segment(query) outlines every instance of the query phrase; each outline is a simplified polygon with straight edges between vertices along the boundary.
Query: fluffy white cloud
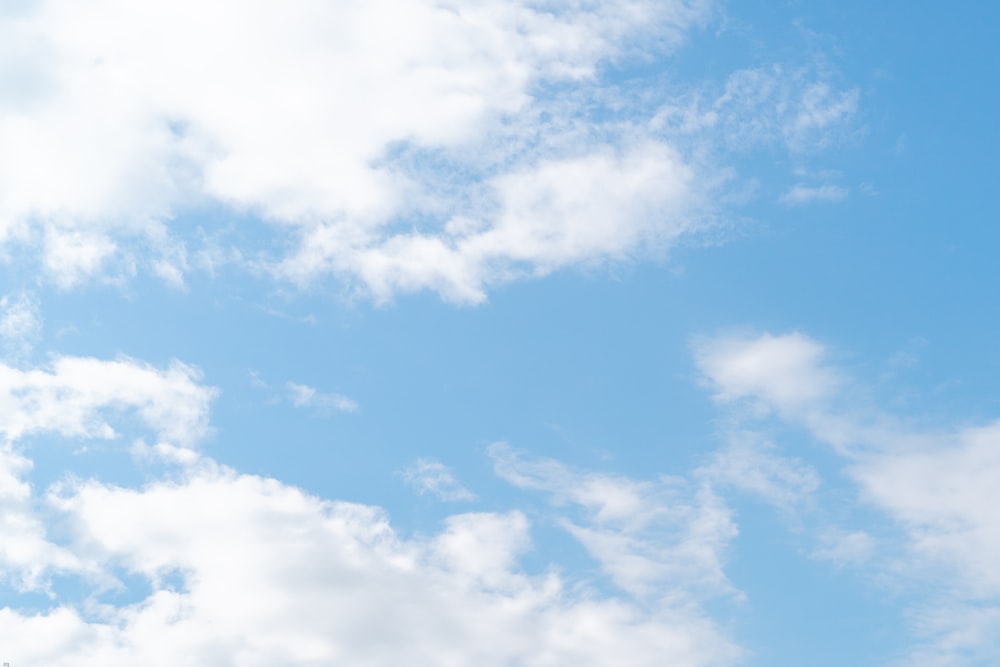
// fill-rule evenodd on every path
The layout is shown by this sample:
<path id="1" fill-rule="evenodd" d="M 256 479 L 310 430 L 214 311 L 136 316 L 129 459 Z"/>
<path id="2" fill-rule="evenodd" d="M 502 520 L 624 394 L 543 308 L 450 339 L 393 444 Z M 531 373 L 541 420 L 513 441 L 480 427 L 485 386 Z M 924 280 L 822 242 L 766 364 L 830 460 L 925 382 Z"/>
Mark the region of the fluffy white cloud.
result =
<path id="1" fill-rule="evenodd" d="M 6 154 L 0 169 L 0 238 L 44 243 L 46 268 L 57 283 L 68 287 L 93 274 L 128 271 L 138 262 L 177 283 L 187 263 L 163 223 L 193 207 L 214 202 L 298 229 L 303 246 L 279 271 L 302 280 L 329 267 L 371 283 L 370 289 L 432 287 L 460 299 L 481 288 L 476 276 L 466 285 L 440 276 L 403 282 L 415 261 L 414 254 L 432 252 L 391 226 L 428 213 L 443 224 L 454 216 L 457 201 L 439 193 L 449 176 L 438 169 L 407 167 L 412 154 L 458 165 L 470 173 L 465 189 L 496 174 L 529 172 L 537 151 L 507 157 L 484 148 L 501 139 L 528 147 L 523 121 L 535 117 L 527 134 L 538 134 L 536 101 L 544 83 L 592 84 L 598 65 L 644 43 L 664 52 L 680 41 L 690 26 L 706 18 L 708 3 L 698 0 L 556 3 L 542 7 L 530 2 L 368 2 L 303 0 L 279 6 L 260 1 L 216 3 L 210 7 L 189 0 L 133 4 L 119 0 L 41 0 L 0 16 L 0 80 L 8 84 L 0 110 L 0 139 Z M 515 175 L 497 180 L 501 215 L 474 215 L 483 226 L 525 224 L 537 205 L 546 225 L 571 224 L 552 217 L 579 214 L 584 194 L 551 207 L 540 201 L 511 200 Z M 662 168 L 638 164 L 669 193 L 678 190 L 672 157 Z M 623 183 L 606 194 L 590 192 L 598 206 L 628 205 L 629 186 Z M 464 261 L 475 263 L 509 252 L 501 240 L 499 249 L 480 248 Z M 579 168 L 599 179 L 605 167 L 595 154 Z M 540 260 L 544 269 L 561 250 L 551 247 Z M 451 237 L 432 234 L 429 242 L 451 244 Z M 389 267 L 379 267 L 378 255 L 389 253 Z M 636 242 L 628 231 L 619 246 Z"/>
<path id="2" fill-rule="evenodd" d="M 307 234 L 299 253 L 285 261 L 281 270 L 299 281 L 327 272 L 359 275 L 376 299 L 386 299 L 398 291 L 432 289 L 455 301 L 483 301 L 486 287 L 524 275 L 543 275 L 568 265 L 627 258 L 633 253 L 668 246 L 682 234 L 696 228 L 706 208 L 697 196 L 692 170 L 666 145 L 653 141 L 623 150 L 605 146 L 576 157 L 540 160 L 537 164 L 493 178 L 488 184 L 496 211 L 481 217 L 456 216 L 443 229 L 430 233 L 400 233 L 385 238 L 365 237 L 366 248 L 358 249 L 359 238 L 345 238 L 345 227 L 339 223 L 319 225 Z"/>
<path id="3" fill-rule="evenodd" d="M 851 471 L 861 483 L 866 499 L 891 512 L 907 529 L 915 552 L 924 558 L 945 563 L 954 570 L 967 594 L 994 599 L 1000 606 L 1000 574 L 994 565 L 1000 558 L 1000 527 L 997 523 L 995 509 L 1000 503 L 1000 421 L 986 426 L 921 438 L 910 438 L 902 442 L 888 440 L 885 448 L 855 463 Z"/>
<path id="4" fill-rule="evenodd" d="M 726 402 L 741 399 L 759 400 L 761 407 L 792 413 L 808 408 L 829 398 L 840 382 L 833 370 L 822 364 L 824 349 L 819 343 L 799 333 L 781 336 L 763 335 L 756 337 L 726 336 L 702 341 L 695 346 L 695 354 L 697 363 L 716 391 L 716 399 Z"/>
<path id="5" fill-rule="evenodd" d="M 330 278 L 381 301 L 405 291 L 431 289 L 454 301 L 482 302 L 489 286 L 566 267 L 660 252 L 714 218 L 715 191 L 728 167 L 706 165 L 691 143 L 733 147 L 777 143 L 792 151 L 819 144 L 855 112 L 858 93 L 837 88 L 823 72 L 776 68 L 738 71 L 708 104 L 675 101 L 676 90 L 636 91 L 609 82 L 606 69 L 630 58 L 662 58 L 714 12 L 710 0 L 558 2 L 500 1 L 299 0 L 289 3 L 178 0 L 131 3 L 120 0 L 39 0 L 0 16 L 0 138 L 5 158 L 0 167 L 0 240 L 40 248 L 48 277 L 67 288 L 94 276 L 120 281 L 143 269 L 179 286 L 190 269 L 232 260 L 304 286 Z M 252 235 L 216 230 L 188 236 L 172 222 L 204 207 L 219 207 L 268 228 L 281 242 L 245 245 Z"/>
<path id="6" fill-rule="evenodd" d="M 836 202 L 844 200 L 850 192 L 844 187 L 830 184 L 811 186 L 798 183 L 780 197 L 781 202 L 790 206 L 797 206 L 815 202 Z"/>
<path id="7" fill-rule="evenodd" d="M 112 438 L 117 435 L 107 418 L 112 413 L 129 409 L 159 437 L 180 446 L 189 446 L 204 436 L 208 428 L 208 411 L 216 391 L 199 383 L 200 371 L 176 361 L 163 371 L 131 359 L 109 361 L 86 357 L 57 357 L 48 369 L 23 370 L 0 364 L 0 432 L 9 442 L 34 433 L 48 432 L 75 438 Z"/>
<path id="8" fill-rule="evenodd" d="M 15 357 L 21 357 L 26 355 L 30 352 L 39 336 L 42 328 L 42 320 L 37 299 L 27 292 L 14 295 L 6 295 L 0 298 L 0 338 L 8 355 Z"/>
<path id="9" fill-rule="evenodd" d="M 97 596 L 81 607 L 57 604 L 44 613 L 0 609 L 0 644 L 21 663 L 131 665 L 164 665 L 181 660 L 234 665 L 323 665 L 343 662 L 355 665 L 519 665 L 547 667 L 569 664 L 644 667 L 666 663 L 699 666 L 731 664 L 740 652 L 704 615 L 688 607 L 664 604 L 644 605 L 567 586 L 554 571 L 528 574 L 519 567 L 519 557 L 531 544 L 528 521 L 521 512 L 460 514 L 449 517 L 438 535 L 408 540 L 396 534 L 379 508 L 320 499 L 271 479 L 239 474 L 201 458 L 186 468 L 181 479 L 131 489 L 89 481 L 69 481 L 52 489 L 46 499 L 70 537 L 65 551 L 109 577 L 122 570 L 146 580 L 153 590 L 134 603 L 114 607 Z"/>
<path id="10" fill-rule="evenodd" d="M 902 531 L 904 550 L 893 558 L 882 552 L 881 562 L 894 575 L 907 577 L 936 592 L 926 608 L 915 611 L 916 626 L 928 642 L 918 650 L 920 664 L 951 664 L 961 656 L 976 655 L 988 662 L 1000 655 L 1000 646 L 990 638 L 1000 627 L 1000 577 L 994 564 L 1000 561 L 1000 528 L 994 512 L 1000 501 L 1000 421 L 978 427 L 921 431 L 867 401 L 859 407 L 864 390 L 826 362 L 823 345 L 798 333 L 782 336 L 728 337 L 705 343 L 698 348 L 699 365 L 717 391 L 719 401 L 750 400 L 833 446 L 843 457 L 847 473 L 857 486 L 860 499 L 888 515 Z M 862 531 L 843 529 L 824 534 L 815 555 L 843 563 L 868 561 L 873 552 L 872 536 Z M 954 614 L 929 612 L 930 607 L 957 610 Z"/>
<path id="11" fill-rule="evenodd" d="M 581 476 L 553 461 L 527 463 L 496 447 L 493 453 L 508 478 L 534 480 L 534 485 L 584 505 L 593 521 L 565 523 L 635 596 L 606 594 L 578 579 L 563 579 L 558 561 L 526 571 L 520 557 L 533 546 L 530 521 L 522 511 L 464 513 L 446 517 L 439 533 L 406 538 L 393 531 L 385 512 L 376 507 L 321 499 L 274 479 L 241 474 L 197 453 L 189 445 L 206 430 L 206 411 L 215 391 L 200 384 L 197 372 L 177 362 L 163 371 L 134 361 L 62 357 L 48 369 L 22 371 L 0 366 L 1 428 L 9 441 L 0 450 L 0 580 L 17 590 L 49 593 L 49 604 L 0 608 L 0 641 L 6 655 L 23 664 L 168 665 L 183 661 L 236 665 L 464 665 L 554 667 L 563 665 L 649 667 L 666 663 L 702 667 L 732 664 L 742 652 L 687 593 L 706 582 L 715 586 L 718 549 L 733 531 L 724 507 L 706 492 L 594 474 Z M 33 462 L 15 448 L 18 438 L 47 431 L 72 439 L 113 436 L 119 424 L 136 417 L 162 440 L 151 447 L 137 440 L 131 452 L 168 464 L 167 475 L 136 489 L 69 474 L 40 494 L 27 481 Z M 643 586 L 631 586 L 623 566 L 637 566 Z M 64 596 L 67 577 L 83 592 Z"/>
<path id="12" fill-rule="evenodd" d="M 697 87 L 694 93 L 671 100 L 660 108 L 653 119 L 654 127 L 668 131 L 673 137 L 679 134 L 698 135 L 727 150 L 747 150 L 758 147 L 781 147 L 796 155 L 813 152 L 826 146 L 850 131 L 850 121 L 857 111 L 859 100 L 859 90 L 839 87 L 830 72 L 810 67 L 792 68 L 774 65 L 769 67 L 736 70 L 728 77 L 720 90 L 712 90 L 710 84 Z"/>

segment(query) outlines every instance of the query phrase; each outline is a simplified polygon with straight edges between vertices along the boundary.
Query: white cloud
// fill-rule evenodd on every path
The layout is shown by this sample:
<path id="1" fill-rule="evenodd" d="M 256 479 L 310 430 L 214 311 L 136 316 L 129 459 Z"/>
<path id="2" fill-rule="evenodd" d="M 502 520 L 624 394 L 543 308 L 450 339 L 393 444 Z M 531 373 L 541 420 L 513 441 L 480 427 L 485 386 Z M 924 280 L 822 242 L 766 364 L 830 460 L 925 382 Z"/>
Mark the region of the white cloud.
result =
<path id="1" fill-rule="evenodd" d="M 821 484 L 816 470 L 796 459 L 781 456 L 775 452 L 776 448 L 770 441 L 749 432 L 736 432 L 729 435 L 731 441 L 728 446 L 714 453 L 710 461 L 697 471 L 698 475 L 710 481 L 716 486 L 733 488 L 760 496 L 765 501 L 785 511 L 790 511 L 803 506 Z"/>
<path id="2" fill-rule="evenodd" d="M 52 572 L 79 572 L 87 568 L 75 554 L 49 541 L 46 535 L 46 527 L 37 513 L 31 487 L 25 477 L 32 467 L 31 460 L 11 448 L 8 443 L 0 446 L 0 534 L 4 535 L 0 543 L 0 583 L 7 584 L 20 591 L 45 590 L 48 586 L 48 574 Z"/>
<path id="3" fill-rule="evenodd" d="M 828 529 L 820 535 L 821 545 L 812 552 L 813 557 L 824 560 L 828 560 L 838 565 L 858 565 L 868 560 L 873 556 L 876 546 L 876 541 L 868 532 L 861 530 L 846 531 L 839 529 Z"/>
<path id="4" fill-rule="evenodd" d="M 287 382 L 286 386 L 288 390 L 290 399 L 295 407 L 316 409 L 322 411 L 356 412 L 359 408 L 358 404 L 352 399 L 341 394 L 320 392 L 315 388 L 307 385 L 291 382 Z"/>
<path id="5" fill-rule="evenodd" d="M 48 592 L 48 604 L 19 607 L 16 594 L 0 612 L 0 641 L 6 654 L 25 664 L 163 665 L 179 662 L 244 665 L 460 665 L 557 667 L 562 665 L 648 667 L 665 663 L 705 667 L 731 665 L 742 652 L 685 593 L 719 544 L 732 530 L 726 511 L 700 491 L 696 505 L 685 492 L 662 502 L 673 491 L 616 477 L 590 474 L 577 499 L 593 512 L 595 523 L 566 525 L 608 563 L 626 551 L 637 564 L 674 568 L 656 575 L 657 595 L 639 599 L 602 593 L 581 580 L 564 581 L 557 561 L 526 572 L 520 557 L 533 546 L 529 518 L 519 510 L 451 515 L 436 534 L 405 538 L 394 532 L 384 511 L 376 507 L 321 499 L 273 479 L 237 473 L 186 446 L 206 430 L 206 411 L 215 391 L 198 384 L 198 372 L 177 362 L 163 371 L 135 361 L 62 357 L 48 369 L 23 371 L 0 366 L 1 428 L 9 440 L 46 430 L 71 438 L 112 437 L 112 421 L 128 423 L 132 413 L 161 439 L 154 446 L 136 440 L 131 453 L 172 463 L 168 477 L 134 489 L 69 474 L 38 495 L 25 479 L 33 463 L 9 443 L 0 450 L 0 510 L 4 539 L 0 547 L 0 576 L 17 590 Z M 549 460 L 520 471 L 565 496 L 577 474 Z M 55 581 L 73 580 L 79 592 L 68 594 Z M 624 550 L 613 544 L 618 537 L 629 544 Z M 556 471 L 551 480 L 537 470 Z"/>
<path id="6" fill-rule="evenodd" d="M 861 484 L 866 499 L 889 512 L 906 527 L 915 553 L 923 559 L 944 563 L 953 570 L 968 595 L 993 598 L 1000 609 L 1000 574 L 994 564 L 1000 561 L 1000 528 L 997 524 L 995 509 L 1000 503 L 1000 421 L 989 425 L 924 438 L 922 443 L 912 437 L 905 447 L 895 446 L 899 441 L 887 440 L 884 448 L 853 464 L 852 472 Z"/>
<path id="7" fill-rule="evenodd" d="M 977 619 L 1000 617 L 1000 577 L 995 564 L 1000 561 L 1000 530 L 995 511 L 1000 502 L 1000 421 L 973 428 L 919 430 L 866 400 L 863 388 L 824 362 L 824 346 L 798 333 L 784 336 L 730 337 L 706 343 L 698 348 L 699 364 L 716 388 L 719 400 L 749 399 L 763 406 L 767 412 L 808 430 L 814 437 L 831 445 L 844 459 L 848 476 L 856 483 L 860 499 L 890 517 L 902 534 L 885 542 L 903 542 L 895 557 L 883 552 L 877 560 L 887 573 L 909 582 L 918 591 L 929 591 L 924 607 L 912 612 L 915 618 L 928 618 L 929 608 L 978 608 Z M 934 614 L 933 627 L 917 623 L 923 642 L 918 652 L 925 664 L 948 664 L 972 653 L 1000 657 L 1000 646 L 986 638 L 989 632 L 963 632 L 965 614 L 956 613 L 948 623 L 949 614 Z M 824 534 L 814 555 L 840 563 L 872 561 L 873 537 L 862 531 L 842 529 Z"/>
<path id="8" fill-rule="evenodd" d="M 695 355 L 699 367 L 716 390 L 716 399 L 725 402 L 748 398 L 760 401 L 763 407 L 774 408 L 787 413 L 793 413 L 821 403 L 830 397 L 840 383 L 837 373 L 823 364 L 824 347 L 799 332 L 781 336 L 764 335 L 757 337 L 725 336 L 699 342 L 695 347 Z"/>
<path id="9" fill-rule="evenodd" d="M 0 104 L 0 142 L 5 148 L 0 173 L 0 240 L 40 249 L 49 280 L 68 288 L 95 276 L 121 281 L 142 270 L 183 286 L 185 271 L 232 261 L 304 286 L 331 279 L 380 301 L 414 290 L 433 290 L 453 301 L 480 302 L 491 286 L 568 267 L 660 254 L 685 236 L 704 230 L 716 216 L 716 190 L 727 175 L 726 157 L 706 161 L 668 118 L 672 112 L 656 113 L 677 91 L 638 91 L 608 83 L 605 68 L 632 58 L 663 58 L 714 12 L 710 0 L 644 0 L 537 3 L 526 0 L 367 2 L 305 0 L 279 6 L 262 0 L 217 2 L 210 8 L 193 0 L 154 0 L 139 7 L 121 0 L 45 0 L 0 20 L 0 79 L 9 93 Z M 727 148 L 777 142 L 791 150 L 820 145 L 855 113 L 857 92 L 837 89 L 824 72 L 775 68 L 736 72 L 710 105 L 694 110 L 700 141 Z M 250 236 L 213 230 L 186 235 L 173 220 L 217 205 L 263 225 L 281 242 L 239 247 Z"/>
<path id="10" fill-rule="evenodd" d="M 454 476 L 450 468 L 439 462 L 425 459 L 418 459 L 415 464 L 402 472 L 403 479 L 413 487 L 419 494 L 430 493 L 445 501 L 466 501 L 475 499 L 475 495 L 459 482 Z"/>
<path id="11" fill-rule="evenodd" d="M 129 409 L 159 437 L 177 445 L 189 446 L 205 435 L 208 429 L 208 408 L 217 391 L 199 384 L 200 371 L 176 361 L 163 371 L 131 359 L 108 361 L 85 357 L 56 357 L 48 370 L 20 370 L 0 363 L 0 432 L 9 442 L 30 434 L 48 432 L 75 438 L 114 438 L 117 434 L 108 421 L 110 414 Z"/>
<path id="12" fill-rule="evenodd" d="M 530 549 L 529 523 L 523 513 L 511 512 L 506 514 L 486 513 L 471 513 L 449 516 L 445 522 L 445 529 L 433 539 L 431 546 L 433 556 L 447 567 L 482 586 L 497 590 L 509 589 L 518 585 L 518 576 L 513 573 L 520 556 Z"/>
<path id="13" fill-rule="evenodd" d="M 855 88 L 840 88 L 831 73 L 822 68 L 808 67 L 787 67 L 777 64 L 771 66 L 737 70 L 728 77 L 720 90 L 714 91 L 708 84 L 697 87 L 693 93 L 671 101 L 660 108 L 654 118 L 653 123 L 674 135 L 688 135 L 704 137 L 724 151 L 744 151 L 759 147 L 781 147 L 795 154 L 815 152 L 827 146 L 851 130 L 851 122 L 858 109 L 859 91 Z"/>
<path id="14" fill-rule="evenodd" d="M 493 195 L 495 212 L 480 217 L 454 216 L 442 232 L 395 234 L 388 237 L 345 237 L 345 228 L 338 223 L 315 226 L 305 238 L 300 251 L 284 263 L 282 271 L 299 282 L 326 273 L 359 275 L 374 297 L 382 301 L 397 292 L 431 288 L 453 301 L 478 302 L 485 299 L 485 287 L 526 275 L 544 275 L 563 267 L 588 262 L 626 259 L 632 254 L 670 245 L 681 235 L 698 227 L 707 206 L 698 199 L 692 170 L 666 145 L 653 141 L 622 151 L 606 146 L 573 158 L 545 159 L 534 165 L 496 177 L 487 184 Z"/>
<path id="15" fill-rule="evenodd" d="M 139 442 L 132 449 L 147 450 L 161 459 L 173 459 L 190 463 L 190 447 L 208 431 L 208 410 L 216 391 L 199 384 L 200 374 L 196 369 L 176 362 L 163 371 L 130 359 L 107 361 L 83 357 L 57 357 L 48 369 L 23 370 L 0 364 L 0 432 L 5 440 L 0 445 L 0 532 L 5 537 L 0 543 L 0 578 L 19 590 L 50 592 L 52 573 L 85 575 L 91 585 L 106 586 L 115 579 L 103 574 L 87 557 L 49 540 L 46 515 L 27 480 L 33 462 L 16 447 L 21 438 L 47 432 L 71 439 L 115 438 L 118 434 L 110 421 L 128 422 L 130 412 L 159 438 L 175 443 L 159 442 L 149 449 Z M 15 322 L 14 329 L 24 328 L 23 322 Z"/>
<path id="16" fill-rule="evenodd" d="M 801 104 L 798 108 L 793 123 L 786 129 L 786 133 L 791 141 L 801 144 L 822 135 L 818 134 L 836 127 L 845 119 L 856 113 L 859 97 L 858 89 L 838 90 L 825 81 L 816 81 L 807 85 L 801 97 Z"/>
<path id="17" fill-rule="evenodd" d="M 957 603 L 953 600 L 938 600 L 934 605 L 923 608 L 911 614 L 911 620 L 925 640 L 899 663 L 921 667 L 959 667 L 965 665 L 977 665 L 994 664 L 1000 652 L 1000 608 L 972 603 Z"/>
<path id="18" fill-rule="evenodd" d="M 37 299 L 27 293 L 21 293 L 16 295 L 7 295 L 0 298 L 0 335 L 6 352 L 12 357 L 23 357 L 30 353 L 41 333 L 42 327 L 42 320 Z"/>
<path id="19" fill-rule="evenodd" d="M 674 599 L 733 591 L 724 573 L 722 563 L 725 550 L 737 531 L 728 508 L 709 486 L 674 478 L 662 478 L 656 481 L 636 481 L 622 476 L 576 471 L 556 461 L 545 459 L 526 461 L 503 443 L 490 446 L 496 474 L 516 486 L 547 492 L 557 505 L 576 505 L 586 510 L 580 521 L 559 517 L 560 524 L 582 544 L 618 586 L 636 596 L 668 596 Z"/>
<path id="20" fill-rule="evenodd" d="M 527 665 L 546 667 L 563 665 L 644 667 L 669 663 L 695 667 L 732 664 L 740 652 L 706 616 L 686 607 L 643 605 L 566 586 L 554 570 L 532 576 L 519 568 L 519 556 L 531 546 L 528 521 L 522 512 L 458 514 L 448 518 L 436 536 L 407 540 L 394 533 L 384 512 L 374 507 L 319 499 L 272 479 L 242 475 L 202 458 L 177 480 L 131 489 L 77 479 L 52 488 L 46 499 L 69 534 L 68 550 L 109 575 L 123 570 L 148 582 L 153 590 L 135 602 L 115 607 L 97 596 L 81 607 L 55 603 L 49 611 L 27 612 L 8 607 L 0 611 L 0 642 L 19 662 L 60 666 L 84 662 L 106 665 L 163 664 L 187 660 L 206 664 L 365 665 Z"/>
<path id="21" fill-rule="evenodd" d="M 45 233 L 44 267 L 57 285 L 64 288 L 70 288 L 91 276 L 98 273 L 117 249 L 116 244 L 104 234 L 74 230 L 66 230 L 50 227 Z"/>
<path id="22" fill-rule="evenodd" d="M 174 283 L 185 266 L 184 254 L 164 233 L 162 222 L 208 200 L 298 228 L 305 240 L 298 257 L 310 257 L 318 225 L 340 239 L 351 239 L 355 257 L 339 258 L 348 274 L 367 280 L 371 266 L 353 266 L 362 256 L 387 250 L 386 242 L 407 244 L 407 234 L 387 231 L 385 225 L 435 203 L 430 172 L 410 173 L 392 154 L 400 149 L 441 154 L 447 162 L 464 150 L 469 156 L 512 128 L 511 119 L 525 116 L 546 83 L 591 84 L 600 63 L 646 44 L 663 51 L 681 42 L 689 27 L 707 17 L 708 3 L 697 0 L 562 3 L 542 9 L 529 2 L 391 2 L 302 2 L 280 7 L 263 1 L 221 3 L 209 8 L 192 0 L 146 3 L 141 9 L 119 0 L 98 0 L 83 5 L 65 0 L 47 0 L 0 19 L 0 79 L 14 77 L 0 109 L 0 141 L 6 148 L 0 172 L 0 231 L 5 239 L 45 239 L 45 264 L 54 282 L 68 287 L 113 265 L 129 267 L 138 261 Z M 392 271 L 405 271 L 407 249 Z M 154 247 L 151 259 L 141 259 L 143 245 Z M 284 271 L 300 275 L 304 269 L 285 264 Z"/>
<path id="23" fill-rule="evenodd" d="M 798 183 L 780 197 L 780 202 L 790 206 L 797 206 L 815 202 L 836 202 L 844 200 L 850 192 L 844 187 L 830 184 L 815 186 L 810 186 Z"/>

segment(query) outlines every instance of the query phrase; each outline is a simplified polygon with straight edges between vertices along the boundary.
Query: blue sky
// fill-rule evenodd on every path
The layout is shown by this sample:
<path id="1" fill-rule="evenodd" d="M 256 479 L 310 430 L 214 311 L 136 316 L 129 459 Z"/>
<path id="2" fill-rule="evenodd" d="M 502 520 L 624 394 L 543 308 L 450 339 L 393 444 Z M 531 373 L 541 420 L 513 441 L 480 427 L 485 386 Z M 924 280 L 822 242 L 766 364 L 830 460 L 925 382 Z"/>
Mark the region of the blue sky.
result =
<path id="1" fill-rule="evenodd" d="M 997 13 L 987 2 L 956 8 L 843 2 L 414 0 L 250 2 L 23 0 L 0 8 L 0 657 L 13 665 L 101 664 L 589 666 L 991 665 L 1000 660 L 1000 528 L 1000 418 L 995 201 Z"/>

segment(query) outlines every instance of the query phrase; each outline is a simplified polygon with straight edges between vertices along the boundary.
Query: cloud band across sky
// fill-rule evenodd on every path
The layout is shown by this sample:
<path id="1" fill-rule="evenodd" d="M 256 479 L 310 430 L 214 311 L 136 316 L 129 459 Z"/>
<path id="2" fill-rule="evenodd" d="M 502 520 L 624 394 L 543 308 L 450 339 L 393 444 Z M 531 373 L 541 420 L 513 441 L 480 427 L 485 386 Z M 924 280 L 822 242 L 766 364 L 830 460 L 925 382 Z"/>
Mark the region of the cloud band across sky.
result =
<path id="1" fill-rule="evenodd" d="M 30 247 L 51 281 L 65 289 L 94 278 L 122 283 L 141 270 L 180 286 L 191 271 L 212 271 L 229 262 L 303 286 L 326 282 L 385 302 L 399 292 L 433 290 L 452 302 L 481 302 L 490 286 L 567 267 L 661 255 L 665 249 L 712 226 L 729 166 L 725 152 L 777 140 L 798 151 L 851 118 L 858 95 L 832 88 L 821 75 L 777 68 L 734 72 L 708 105 L 685 90 L 631 90 L 613 83 L 611 74 L 633 62 L 666 58 L 709 20 L 715 10 L 709 3 L 691 0 L 578 3 L 488 2 L 299 2 L 279 7 L 265 2 L 145 3 L 140 7 L 114 0 L 77 3 L 49 0 L 26 4 L 4 16 L 0 77 L 6 91 L 0 104 L 0 237 L 8 247 Z M 218 208 L 265 224 L 249 233 L 208 222 Z M 731 146 L 708 160 L 706 146 Z"/>

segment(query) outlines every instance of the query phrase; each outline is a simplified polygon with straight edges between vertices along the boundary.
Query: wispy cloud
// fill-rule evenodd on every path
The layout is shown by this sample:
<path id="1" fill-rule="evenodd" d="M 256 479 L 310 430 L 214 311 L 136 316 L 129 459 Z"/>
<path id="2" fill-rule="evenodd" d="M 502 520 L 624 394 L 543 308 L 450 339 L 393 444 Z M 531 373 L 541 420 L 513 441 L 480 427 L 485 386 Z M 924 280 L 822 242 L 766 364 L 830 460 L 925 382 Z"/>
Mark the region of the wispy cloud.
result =
<path id="1" fill-rule="evenodd" d="M 320 392 L 316 388 L 306 385 L 287 381 L 286 386 L 289 393 L 289 399 L 295 407 L 308 408 L 323 411 L 356 412 L 359 408 L 358 404 L 352 399 L 342 394 Z"/>
<path id="2" fill-rule="evenodd" d="M 456 479 L 451 469 L 439 462 L 426 459 L 418 459 L 413 465 L 400 473 L 403 479 L 413 487 L 419 494 L 429 493 L 445 501 L 468 501 L 473 500 L 477 497 Z"/>
<path id="3" fill-rule="evenodd" d="M 789 206 L 798 206 L 816 202 L 838 202 L 848 198 L 849 192 L 845 187 L 830 184 L 811 186 L 800 184 L 794 186 L 780 197 L 779 202 Z"/>
<path id="4" fill-rule="evenodd" d="M 858 500 L 883 513 L 900 531 L 884 543 L 897 545 L 894 555 L 885 548 L 873 552 L 873 536 L 861 530 L 841 528 L 823 533 L 814 555 L 840 563 L 868 563 L 924 594 L 924 604 L 912 611 L 914 618 L 925 618 L 930 609 L 979 609 L 974 623 L 990 625 L 991 631 L 964 632 L 966 613 L 935 614 L 933 627 L 917 623 L 920 659 L 947 660 L 959 655 L 975 655 L 987 662 L 1000 656 L 1000 645 L 994 640 L 1000 627 L 1000 575 L 994 565 L 1000 558 L 1000 532 L 993 509 L 1000 503 L 1000 445 L 1000 422 L 950 428 L 919 430 L 871 401 L 857 398 L 867 393 L 861 385 L 829 363 L 825 347 L 813 339 L 798 334 L 726 337 L 701 345 L 697 360 L 721 403 L 731 405 L 748 400 L 757 410 L 740 413 L 739 419 L 753 421 L 770 415 L 804 429 L 842 456 L 847 473 L 856 486 Z M 743 428 L 754 429 L 753 424 L 743 420 Z"/>
<path id="5" fill-rule="evenodd" d="M 23 357 L 29 354 L 40 336 L 42 328 L 42 319 L 38 301 L 33 295 L 25 293 L 0 296 L 0 338 L 8 355 L 17 358 Z"/>
<path id="6" fill-rule="evenodd" d="M 176 362 L 162 370 L 132 359 L 104 360 L 88 357 L 56 357 L 49 367 L 26 370 L 0 365 L 0 403 L 5 407 L 0 413 L 0 431 L 7 440 L 15 440 L 34 433 L 56 433 L 65 437 L 84 438 L 114 438 L 118 436 L 108 419 L 109 415 L 128 408 L 160 438 L 177 445 L 193 445 L 208 432 L 208 411 L 218 390 L 201 384 L 201 373 L 197 368 Z"/>

